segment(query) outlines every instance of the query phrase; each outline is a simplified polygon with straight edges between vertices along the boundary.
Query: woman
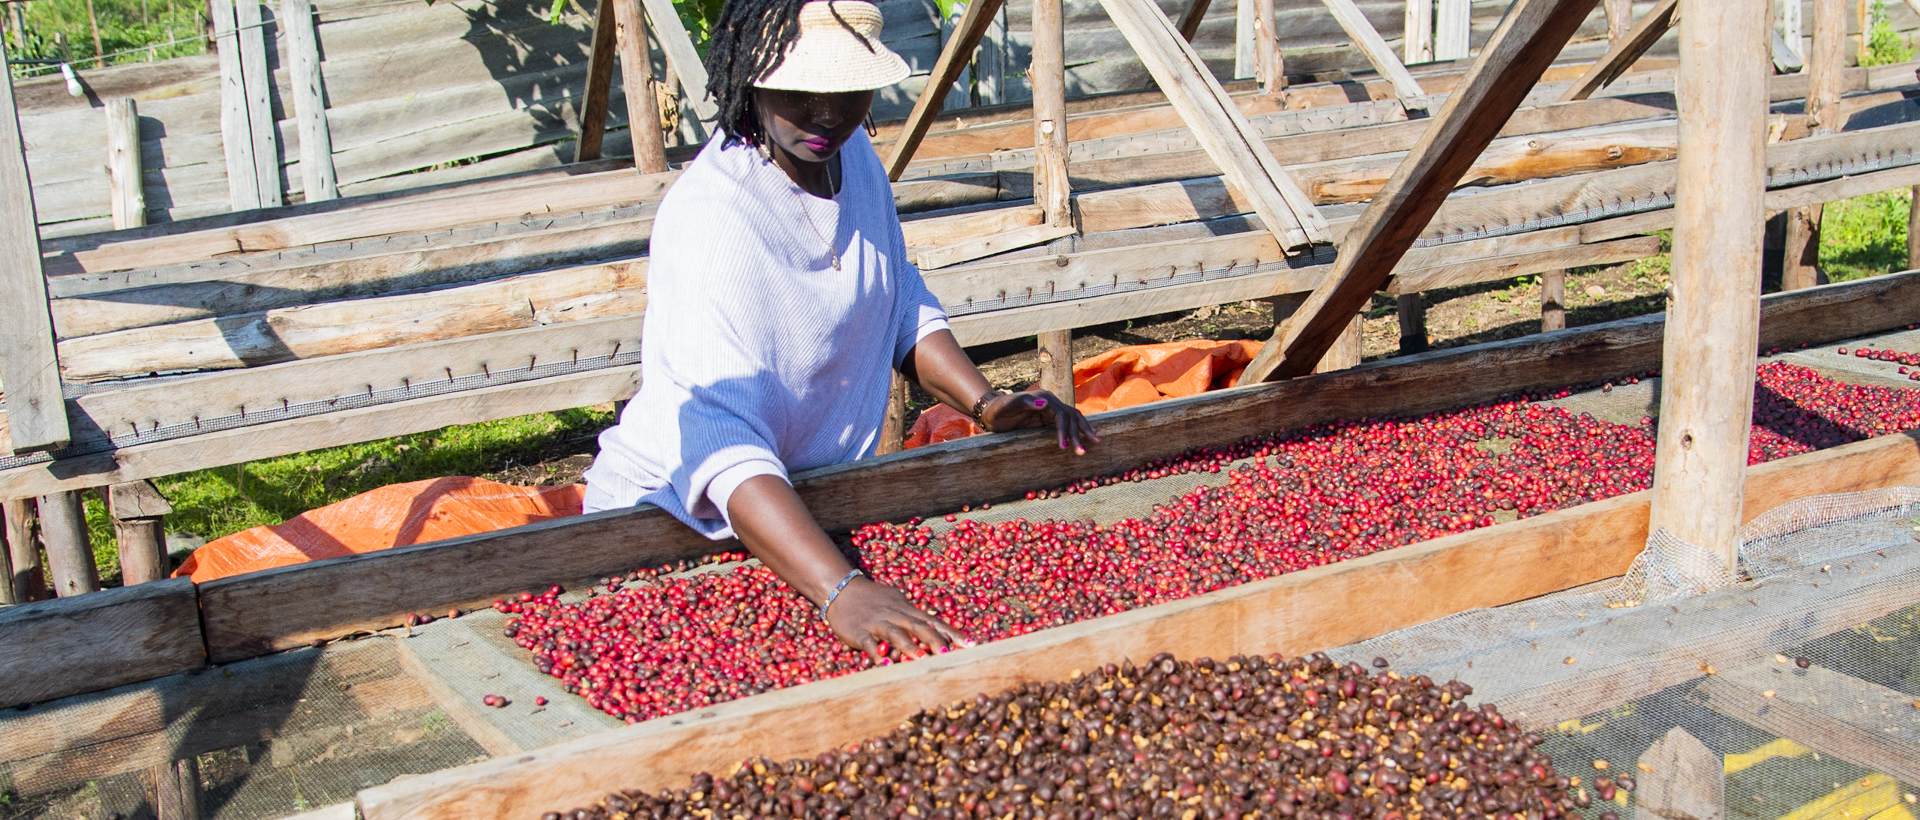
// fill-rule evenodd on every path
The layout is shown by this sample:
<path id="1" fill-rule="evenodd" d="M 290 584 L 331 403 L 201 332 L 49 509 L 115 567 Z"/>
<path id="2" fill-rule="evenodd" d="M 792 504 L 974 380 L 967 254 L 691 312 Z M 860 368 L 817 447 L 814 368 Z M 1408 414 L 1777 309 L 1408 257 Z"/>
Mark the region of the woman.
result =
<path id="1" fill-rule="evenodd" d="M 966 636 L 850 566 L 789 485 L 790 472 L 867 457 L 877 444 L 894 368 L 990 431 L 1052 426 L 1062 447 L 1081 453 L 1096 437 L 1083 416 L 1044 390 L 1009 394 L 992 390 L 950 333 L 944 312 L 906 256 L 903 236 L 885 173 L 863 129 L 875 91 L 908 77 L 907 64 L 880 43 L 881 13 L 860 0 L 727 0 L 707 61 L 720 129 L 663 200 L 652 233 L 641 392 L 600 440 L 601 453 L 586 476 L 588 512 L 652 502 L 714 540 L 737 536 L 756 557 L 815 605 L 838 639 L 883 661 L 882 643 L 914 656 L 968 642 Z"/>

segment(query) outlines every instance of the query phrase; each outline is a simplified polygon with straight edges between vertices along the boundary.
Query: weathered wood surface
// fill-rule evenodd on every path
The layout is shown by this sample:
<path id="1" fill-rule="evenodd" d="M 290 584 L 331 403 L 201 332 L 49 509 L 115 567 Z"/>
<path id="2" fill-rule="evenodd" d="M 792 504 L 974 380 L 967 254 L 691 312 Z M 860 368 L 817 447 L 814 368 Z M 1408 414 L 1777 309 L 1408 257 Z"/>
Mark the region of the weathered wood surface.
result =
<path id="1" fill-rule="evenodd" d="M 1213 657 L 1260 653 L 1300 654 L 1360 640 L 1472 607 L 1493 606 L 1614 576 L 1643 548 L 1646 493 L 1638 493 L 1243 585 L 1201 596 L 1044 631 L 899 666 L 872 670 L 717 706 L 699 713 L 651 721 L 566 744 L 365 790 L 357 802 L 367 820 L 510 817 L 587 804 L 619 788 L 669 788 L 697 771 L 721 771 L 747 749 L 777 758 L 800 756 L 884 731 L 907 714 L 1026 681 L 1055 679 L 1123 657 L 1143 657 L 1162 651 Z M 1795 489 L 1779 485 L 1766 500 L 1781 503 L 1818 488 L 1804 483 Z M 1807 455 L 1768 464 L 1769 473 L 1791 478 Z M 1920 456 L 1906 437 L 1897 438 L 1909 474 L 1920 467 Z"/>
<path id="2" fill-rule="evenodd" d="M 329 200 L 339 197 L 337 176 L 333 161 L 333 145 L 326 107 L 326 96 L 320 63 L 321 57 L 311 0 L 282 0 L 277 24 L 282 28 L 285 51 L 292 65 L 289 79 L 293 93 L 293 118 L 297 121 L 303 198 L 309 202 Z"/>
<path id="3" fill-rule="evenodd" d="M 652 73 L 644 11 L 639 0 L 609 0 L 615 7 L 617 30 L 617 43 L 627 105 L 631 148 L 633 152 L 635 169 L 642 175 L 668 171 L 663 134 L 658 115 L 659 108 L 656 85 Z"/>
<path id="4" fill-rule="evenodd" d="M 1405 158 L 1385 188 L 1372 201 L 1357 227 L 1346 235 L 1337 266 L 1287 325 L 1285 337 L 1277 337 L 1249 364 L 1240 379 L 1241 385 L 1309 373 L 1346 323 L 1377 290 L 1439 209 L 1456 183 L 1493 139 L 1593 6 L 1592 0 L 1520 0 L 1508 13 L 1461 86 L 1452 93 L 1430 130 Z"/>
<path id="5" fill-rule="evenodd" d="M 114 589 L 73 598 L 26 604 L 0 610 L 0 664 L 10 672 L 0 680 L 0 706 L 10 707 L 114 687 L 197 668 L 205 663 L 193 584 L 185 578 Z"/>
<path id="6" fill-rule="evenodd" d="M 1254 210 L 1290 254 L 1327 240 L 1325 220 L 1265 146 L 1191 47 L 1181 39 L 1161 11 L 1144 0 L 1102 0 L 1103 6 L 1140 57 L 1210 157 L 1219 165 L 1226 179 L 1251 201 Z"/>
<path id="7" fill-rule="evenodd" d="M 131 98 L 115 98 L 105 102 L 106 126 L 108 134 L 107 177 L 112 194 L 111 217 L 113 225 L 117 230 L 146 224 L 147 216 L 141 168 L 140 133 L 136 104 Z"/>
<path id="8" fill-rule="evenodd" d="M 1870 770 L 1884 772 L 1911 783 L 1920 776 L 1920 709 L 1915 709 L 1912 696 L 1820 666 L 1803 669 L 1766 659 L 1722 670 L 1700 682 L 1693 695 L 1715 712 Z"/>
<path id="9" fill-rule="evenodd" d="M 1721 820 L 1726 816 L 1725 775 L 1721 757 L 1683 728 L 1676 726 L 1639 757 L 1637 768 L 1644 773 L 1634 803 L 1636 820 Z"/>
<path id="10" fill-rule="evenodd" d="M 1123 467 L 1202 445 L 1226 443 L 1252 431 L 1283 429 L 1341 417 L 1428 412 L 1492 398 L 1512 391 L 1615 377 L 1646 370 L 1658 361 L 1663 317 L 1654 316 L 1365 365 L 1333 374 L 1176 400 L 1101 415 L 1102 445 L 1079 457 L 1063 454 L 1043 430 L 974 438 L 801 474 L 796 485 L 815 516 L 829 531 L 936 512 L 949 502 L 941 488 L 964 482 L 982 500 L 1002 500 L 1030 489 Z M 655 507 L 642 507 L 224 579 L 200 587 L 209 648 L 216 662 L 248 657 L 358 630 L 392 626 L 406 613 L 485 601 L 505 589 L 532 588 L 710 552 L 713 546 Z M 1920 308 L 1920 274 L 1911 273 L 1770 296 L 1761 344 L 1782 347 L 1856 336 L 1907 324 Z M 545 560 L 531 565 L 523 556 L 538 544 Z M 449 566 L 465 567 L 459 574 L 432 571 Z"/>
<path id="11" fill-rule="evenodd" d="M 1770 65 L 1766 49 L 1768 10 L 1759 4 L 1690 4 L 1681 20 L 1682 70 L 1680 137 L 1672 258 L 1673 272 L 1669 309 L 1678 332 L 1667 336 L 1663 358 L 1662 415 L 1655 460 L 1651 527 L 1717 553 L 1730 571 L 1737 570 L 1741 495 L 1749 454 L 1749 423 L 1752 417 L 1761 284 L 1758 276 L 1727 276 L 1727 270 L 1758 271 L 1762 265 L 1768 156 L 1764 108 Z"/>
<path id="12" fill-rule="evenodd" d="M 11 453 L 62 448 L 70 439 L 67 420 L 61 408 L 61 388 L 51 320 L 45 307 L 47 296 L 39 258 L 35 213 L 9 73 L 4 88 L 0 88 L 0 305 L 9 305 L 7 322 L 0 323 L 0 383 L 4 383 L 8 415 L 7 434 Z M 7 60 L 4 44 L 0 44 L 0 65 Z"/>
<path id="13" fill-rule="evenodd" d="M 1376 71 L 1393 86 L 1396 96 L 1404 100 L 1411 100 L 1421 97 L 1425 92 L 1379 33 L 1368 20 L 1353 0 L 1324 0 L 1327 7 Z"/>
<path id="14" fill-rule="evenodd" d="M 898 180 L 944 105 L 945 99 L 962 72 L 971 62 L 973 54 L 1001 6 L 1003 0 L 975 0 L 965 8 L 960 20 L 942 47 L 940 54 L 899 135 L 891 146 L 886 163 L 887 175 L 890 180 Z"/>
<path id="15" fill-rule="evenodd" d="M 1606 55 L 1592 65 L 1561 98 L 1564 103 L 1587 99 L 1625 73 L 1663 36 L 1673 27 L 1677 14 L 1678 0 L 1659 0 L 1651 11 L 1634 24 L 1624 37 L 1615 41 Z M 1630 11 L 1630 4 L 1619 6 Z M 1609 0 L 1609 11 L 1615 8 Z"/>
<path id="16" fill-rule="evenodd" d="M 608 108 L 612 88 L 614 63 L 616 56 L 617 23 L 614 0 L 605 0 L 596 3 L 589 52 L 586 82 L 580 116 L 580 133 L 575 145 L 574 162 L 588 161 L 600 158 L 608 120 Z"/>
<path id="17" fill-rule="evenodd" d="M 83 504 L 82 491 L 66 490 L 41 495 L 35 503 L 39 516 L 40 541 L 46 556 L 47 572 L 53 594 L 62 599 L 98 591 L 101 587 Z"/>

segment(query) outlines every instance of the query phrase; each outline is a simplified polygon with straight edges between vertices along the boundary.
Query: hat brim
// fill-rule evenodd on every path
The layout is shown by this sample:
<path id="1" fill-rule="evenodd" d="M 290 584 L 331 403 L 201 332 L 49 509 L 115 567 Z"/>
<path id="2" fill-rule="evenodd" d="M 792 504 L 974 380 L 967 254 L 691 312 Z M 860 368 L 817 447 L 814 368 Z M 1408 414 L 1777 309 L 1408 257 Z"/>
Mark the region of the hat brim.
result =
<path id="1" fill-rule="evenodd" d="M 775 69 L 753 84 L 760 88 L 821 93 L 840 93 L 878 90 L 894 85 L 911 76 L 911 69 L 899 55 L 878 43 L 870 52 L 865 42 L 851 35 L 839 37 L 802 38 Z"/>

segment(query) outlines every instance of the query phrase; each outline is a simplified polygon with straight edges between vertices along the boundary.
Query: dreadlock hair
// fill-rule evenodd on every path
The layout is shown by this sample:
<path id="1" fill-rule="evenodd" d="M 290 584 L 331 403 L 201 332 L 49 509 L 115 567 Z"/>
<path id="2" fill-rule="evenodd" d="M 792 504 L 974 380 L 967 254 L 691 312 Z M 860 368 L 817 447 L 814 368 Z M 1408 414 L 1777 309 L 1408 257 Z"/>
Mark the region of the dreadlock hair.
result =
<path id="1" fill-rule="evenodd" d="M 752 102 L 753 82 L 776 68 L 798 37 L 800 10 L 809 0 L 725 0 L 720 17 L 715 25 L 706 64 L 710 79 L 706 90 L 717 106 L 717 125 L 726 136 L 727 143 L 742 142 L 760 148 L 765 138 Z M 851 32 L 852 28 L 844 19 L 840 24 Z"/>

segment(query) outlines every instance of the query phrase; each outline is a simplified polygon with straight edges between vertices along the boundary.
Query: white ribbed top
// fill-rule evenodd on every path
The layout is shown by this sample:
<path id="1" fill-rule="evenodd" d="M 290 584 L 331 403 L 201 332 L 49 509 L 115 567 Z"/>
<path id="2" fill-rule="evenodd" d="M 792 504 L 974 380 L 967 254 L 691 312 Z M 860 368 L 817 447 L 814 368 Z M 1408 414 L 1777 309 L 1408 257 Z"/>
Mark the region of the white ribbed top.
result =
<path id="1" fill-rule="evenodd" d="M 667 194 L 653 223 L 642 346 L 642 386 L 615 426 L 600 435 L 600 453 L 587 473 L 586 511 L 591 512 L 646 503 L 656 504 L 714 540 L 734 535 L 724 513 L 733 490 L 750 477 L 788 473 L 871 456 L 884 418 L 892 371 L 923 336 L 947 327 L 946 315 L 908 259 L 886 172 L 863 131 L 842 149 L 842 187 L 833 201 L 808 196 L 754 149 L 741 143 L 723 147 L 717 134 Z M 841 269 L 834 269 L 823 235 L 839 249 Z"/>

